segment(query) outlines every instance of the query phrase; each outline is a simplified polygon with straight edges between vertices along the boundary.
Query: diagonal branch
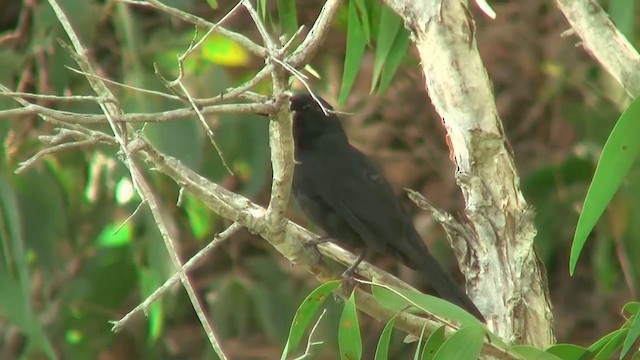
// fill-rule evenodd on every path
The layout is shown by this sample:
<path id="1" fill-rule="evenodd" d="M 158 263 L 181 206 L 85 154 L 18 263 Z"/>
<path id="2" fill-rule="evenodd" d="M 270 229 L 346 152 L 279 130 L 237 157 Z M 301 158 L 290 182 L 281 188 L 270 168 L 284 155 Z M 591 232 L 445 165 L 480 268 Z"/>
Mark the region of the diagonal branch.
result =
<path id="1" fill-rule="evenodd" d="M 572 32 L 576 33 L 583 41 L 579 44 L 603 66 L 606 71 L 624 88 L 628 95 L 634 98 L 640 96 L 640 55 L 634 47 L 616 27 L 597 1 L 593 0 L 556 0 L 557 5 L 570 23 Z"/>

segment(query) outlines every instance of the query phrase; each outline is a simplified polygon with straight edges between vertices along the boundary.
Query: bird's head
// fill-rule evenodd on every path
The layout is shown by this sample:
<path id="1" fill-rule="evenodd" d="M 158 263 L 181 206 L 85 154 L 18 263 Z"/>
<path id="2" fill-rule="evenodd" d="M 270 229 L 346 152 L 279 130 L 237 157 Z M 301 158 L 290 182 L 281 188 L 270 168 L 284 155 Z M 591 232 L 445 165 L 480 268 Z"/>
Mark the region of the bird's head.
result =
<path id="1" fill-rule="evenodd" d="M 293 113 L 293 133 L 297 149 L 311 144 L 316 140 L 320 138 L 325 138 L 337 137 L 342 141 L 346 141 L 346 135 L 339 120 L 336 115 L 332 113 L 333 107 L 323 99 L 318 98 L 325 109 L 329 111 L 326 115 L 318 103 L 311 95 L 305 94 L 296 94 L 291 97 L 291 104 L 290 108 Z"/>

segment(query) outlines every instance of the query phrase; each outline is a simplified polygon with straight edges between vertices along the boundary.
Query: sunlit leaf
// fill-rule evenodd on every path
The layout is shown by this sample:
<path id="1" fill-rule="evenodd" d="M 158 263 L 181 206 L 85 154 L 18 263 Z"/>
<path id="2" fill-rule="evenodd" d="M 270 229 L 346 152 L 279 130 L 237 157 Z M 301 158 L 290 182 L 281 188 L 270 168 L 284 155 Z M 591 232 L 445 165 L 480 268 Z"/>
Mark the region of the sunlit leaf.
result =
<path id="1" fill-rule="evenodd" d="M 207 2 L 212 9 L 216 9 L 218 8 L 218 4 L 217 0 L 207 0 Z"/>
<path id="2" fill-rule="evenodd" d="M 200 53 L 203 59 L 215 64 L 231 67 L 238 66 L 246 66 L 249 62 L 249 55 L 245 49 L 238 44 L 229 39 L 217 34 L 211 34 L 201 47 Z"/>
<path id="3" fill-rule="evenodd" d="M 124 223 L 125 219 L 118 220 L 122 223 L 114 223 L 110 224 L 103 229 L 97 238 L 97 245 L 101 247 L 116 247 L 126 245 L 131 241 L 132 237 L 132 222 L 130 221 Z"/>
<path id="4" fill-rule="evenodd" d="M 116 203 L 122 205 L 127 203 L 137 197 L 137 195 L 130 179 L 128 176 L 123 176 L 117 183 L 115 189 L 115 193 Z"/>

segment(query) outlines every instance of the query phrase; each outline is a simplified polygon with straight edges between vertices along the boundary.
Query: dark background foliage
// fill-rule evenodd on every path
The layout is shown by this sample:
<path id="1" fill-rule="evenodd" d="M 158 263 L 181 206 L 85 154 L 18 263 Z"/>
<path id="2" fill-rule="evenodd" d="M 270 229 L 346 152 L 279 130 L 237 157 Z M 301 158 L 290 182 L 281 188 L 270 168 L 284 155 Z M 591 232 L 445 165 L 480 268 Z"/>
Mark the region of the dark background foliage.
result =
<path id="1" fill-rule="evenodd" d="M 173 273 L 154 221 L 146 209 L 125 223 L 140 202 L 132 193 L 128 173 L 110 147 L 94 146 L 48 156 L 22 175 L 12 172 L 42 146 L 37 137 L 50 134 L 55 127 L 31 115 L 0 121 L 0 243 L 0 358 L 41 359 L 49 343 L 61 358 L 94 359 L 193 359 L 214 357 L 184 290 L 178 288 L 151 308 L 147 319 L 140 318 L 115 335 L 107 321 L 121 318 Z M 498 18 L 490 21 L 473 7 L 478 45 L 494 87 L 498 109 L 515 156 L 526 198 L 537 209 L 537 249 L 547 268 L 558 339 L 584 345 L 621 325 L 621 305 L 637 295 L 640 222 L 638 170 L 634 169 L 589 239 L 574 277 L 568 275 L 568 254 L 578 215 L 600 151 L 624 104 L 624 93 L 570 36 L 560 36 L 569 26 L 551 2 L 493 2 Z M 419 191 L 442 209 L 459 214 L 464 205 L 455 180 L 442 122 L 429 103 L 415 52 L 411 47 L 387 90 L 379 96 L 369 94 L 374 50 L 366 50 L 353 90 L 341 110 L 354 114 L 342 117 L 352 142 L 378 162 L 399 193 L 405 186 Z M 296 307 L 317 281 L 287 262 L 265 242 L 243 230 L 230 239 L 191 274 L 227 353 L 234 359 L 279 358 Z M 166 77 L 176 76 L 176 55 L 186 49 L 193 36 L 193 27 L 146 8 L 95 0 L 63 0 L 61 4 L 105 77 L 134 86 L 159 90 L 164 88 L 154 74 L 154 63 Z M 210 179 L 265 205 L 271 182 L 266 121 L 259 116 L 226 114 L 208 117 L 224 158 L 235 175 L 231 176 L 194 119 L 146 124 L 144 132 L 155 145 Z M 47 2 L 0 0 L 0 82 L 13 90 L 45 94 L 92 94 L 85 79 L 64 66 L 76 67 L 57 39 L 68 41 Z M 214 36 L 186 64 L 187 83 L 192 93 L 205 98 L 248 79 L 264 64 L 221 36 Z M 177 207 L 178 188 L 171 180 L 150 170 L 148 175 L 179 229 L 179 253 L 186 260 L 229 224 L 187 194 Z M 342 76 L 347 11 L 342 8 L 331 33 L 311 65 L 323 78 L 311 81 L 315 90 L 336 105 Z M 112 85 L 126 112 L 150 112 L 178 108 L 180 103 Z M 406 201 L 424 238 L 442 261 L 456 271 L 443 231 L 425 214 Z M 165 2 L 211 21 L 221 18 L 236 2 L 219 1 L 215 10 L 204 0 L 175 0 Z M 637 44 L 636 13 L 613 1 L 604 4 L 633 44 Z M 335 322 L 339 314 L 330 303 L 326 321 L 318 337 L 326 341 L 322 351 L 327 359 L 336 358 Z M 257 40 L 260 36 L 243 8 L 225 22 L 225 26 Z M 323 2 L 311 0 L 298 8 L 298 23 L 311 25 Z M 36 102 L 61 109 L 99 113 L 97 106 L 85 102 L 57 103 L 48 99 Z M 392 259 L 378 258 L 375 263 L 419 286 L 412 272 L 397 267 Z M 363 342 L 374 345 L 382 325 L 363 317 Z M 301 224 L 311 226 L 293 204 L 288 217 Z M 411 353 L 397 338 L 396 355 Z M 0 110 L 16 107 L 11 101 L 0 98 Z M 276 15 L 275 2 L 268 2 L 267 13 Z M 257 89 L 266 93 L 270 88 L 267 82 Z"/>

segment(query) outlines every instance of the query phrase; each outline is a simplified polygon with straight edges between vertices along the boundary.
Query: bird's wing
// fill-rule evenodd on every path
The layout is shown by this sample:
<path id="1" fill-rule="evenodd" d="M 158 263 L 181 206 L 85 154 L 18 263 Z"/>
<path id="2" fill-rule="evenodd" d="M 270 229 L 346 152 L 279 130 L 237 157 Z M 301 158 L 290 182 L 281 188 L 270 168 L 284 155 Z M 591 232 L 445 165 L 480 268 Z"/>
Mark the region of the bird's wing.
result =
<path id="1" fill-rule="evenodd" d="M 397 243 L 398 238 L 406 236 L 406 222 L 410 221 L 404 212 L 397 198 L 390 185 L 375 166 L 364 155 L 354 148 L 348 152 L 339 154 L 351 159 L 328 159 L 333 162 L 325 167 L 319 166 L 317 171 L 325 171 L 329 169 L 336 171 L 330 181 L 326 181 L 327 176 L 314 176 L 315 188 L 320 196 L 335 212 L 339 214 L 362 239 L 370 249 L 376 252 L 383 252 L 391 250 L 398 251 L 392 244 Z"/>

